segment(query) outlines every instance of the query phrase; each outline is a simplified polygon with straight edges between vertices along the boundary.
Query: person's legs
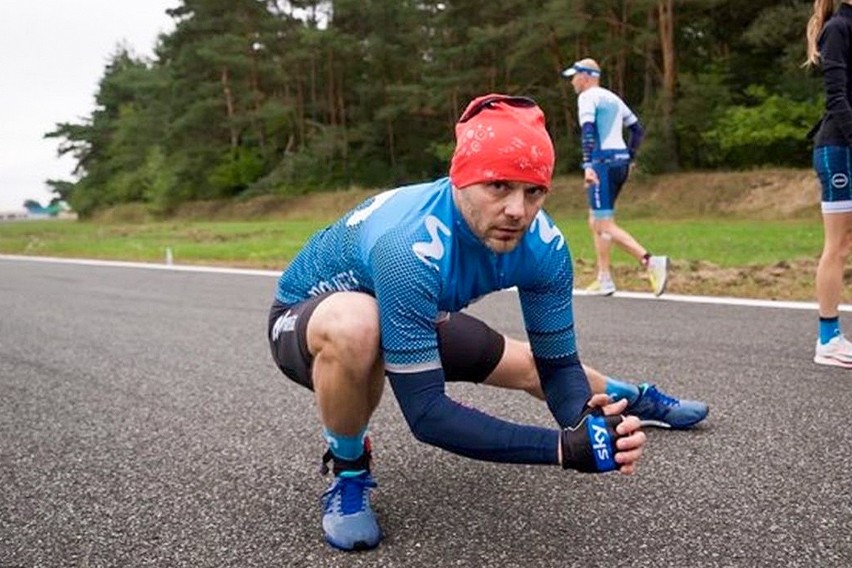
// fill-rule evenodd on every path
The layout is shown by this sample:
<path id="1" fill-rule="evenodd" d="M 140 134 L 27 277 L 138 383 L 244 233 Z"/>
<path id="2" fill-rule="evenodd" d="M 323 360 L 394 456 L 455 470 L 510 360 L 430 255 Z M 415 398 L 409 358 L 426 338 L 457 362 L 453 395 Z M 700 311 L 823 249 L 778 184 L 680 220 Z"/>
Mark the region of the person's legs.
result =
<path id="1" fill-rule="evenodd" d="M 710 409 L 705 403 L 689 400 L 680 400 L 665 394 L 654 385 L 643 383 L 636 385 L 608 376 L 588 365 L 582 364 L 593 394 L 605 393 L 614 401 L 626 398 L 629 404 L 626 412 L 640 418 L 646 426 L 654 426 L 663 428 L 686 429 L 705 419 Z M 530 347 L 528 343 L 505 336 L 505 349 L 499 362 L 482 384 L 504 388 L 524 391 L 543 401 L 544 397 Z"/>
<path id="2" fill-rule="evenodd" d="M 605 163 L 595 163 L 593 167 L 598 178 L 598 183 L 587 186 L 587 199 L 589 207 L 588 225 L 593 241 L 596 257 L 596 280 L 585 289 L 588 293 L 603 295 L 612 295 L 616 289 L 611 274 L 611 238 L 609 234 L 600 232 L 597 226 L 597 219 L 612 215 L 614 202 L 609 176 L 609 170 Z"/>
<path id="3" fill-rule="evenodd" d="M 381 532 L 369 501 L 369 490 L 376 486 L 369 471 L 369 443 L 365 440 L 368 421 L 380 401 L 384 383 L 383 361 L 381 356 L 378 308 L 374 298 L 361 293 L 344 292 L 331 295 L 317 306 L 308 324 L 306 333 L 308 349 L 313 358 L 312 375 L 320 417 L 334 464 L 335 479 L 324 495 L 323 527 L 329 544 L 344 550 L 372 549 L 381 540 Z"/>
<path id="4" fill-rule="evenodd" d="M 814 361 L 820 364 L 852 368 L 852 346 L 844 337 L 839 321 L 838 307 L 841 302 L 845 264 L 852 251 L 852 211 L 823 213 L 824 237 L 824 245 L 816 273 L 816 294 L 818 302 L 820 323 L 819 328 L 819 336 Z"/>
<path id="5" fill-rule="evenodd" d="M 820 317 L 836 317 L 841 299 L 843 284 L 843 274 L 846 262 L 852 250 L 852 212 L 823 213 L 824 237 L 824 245 L 817 269 L 816 280 L 816 293 L 819 306 Z"/>
<path id="6" fill-rule="evenodd" d="M 659 297 L 665 290 L 667 279 L 668 258 L 664 256 L 653 256 L 629 233 L 617 225 L 614 216 L 597 217 L 590 223 L 595 233 L 601 236 L 602 240 L 614 243 L 635 258 L 647 270 L 654 294 Z"/>
<path id="7" fill-rule="evenodd" d="M 529 344 L 507 336 L 503 336 L 505 343 L 503 355 L 498 364 L 483 382 L 483 384 L 497 387 L 523 391 L 541 400 L 545 398 Z M 608 377 L 590 366 L 583 364 L 583 368 L 585 372 L 593 394 L 608 393 L 607 386 Z"/>
<path id="8" fill-rule="evenodd" d="M 505 342 L 504 353 L 498 364 L 482 384 L 504 388 L 524 391 L 537 398 L 544 400 L 544 394 L 542 390 L 529 343 L 503 335 Z M 624 398 L 626 393 L 632 392 L 634 396 L 638 395 L 638 389 L 633 385 L 614 380 L 588 365 L 582 364 L 588 380 L 592 394 L 607 394 L 615 399 Z"/>
<path id="9" fill-rule="evenodd" d="M 816 273 L 815 284 L 819 313 L 819 335 L 816 344 L 814 361 L 819 364 L 852 368 L 852 344 L 844 336 L 840 326 L 838 309 L 842 294 L 845 263 L 852 249 L 852 167 L 852 149 L 846 146 L 822 146 L 813 149 L 813 165 L 821 183 L 821 204 L 824 232 L 824 245 Z"/>
<path id="10" fill-rule="evenodd" d="M 353 436 L 365 428 L 382 395 L 384 383 L 383 361 L 380 352 L 380 337 L 377 305 L 375 299 L 368 295 L 354 292 L 340 292 L 330 296 L 316 307 L 307 325 L 307 345 L 313 359 L 312 376 L 321 421 L 325 428 L 343 436 Z"/>
<path id="11" fill-rule="evenodd" d="M 607 235 L 607 239 L 611 242 L 613 242 L 639 261 L 640 263 L 644 263 L 644 258 L 648 251 L 631 235 L 616 224 L 614 216 L 603 218 L 595 218 L 593 224 L 593 230 L 599 235 Z"/>
<path id="12" fill-rule="evenodd" d="M 545 399 L 544 393 L 541 386 L 531 350 L 528 343 L 507 336 L 503 336 L 505 343 L 503 354 L 497 365 L 482 383 L 486 385 L 503 388 L 523 391 L 541 400 Z"/>
<path id="13" fill-rule="evenodd" d="M 438 325 L 439 342 L 442 363 L 447 381 L 464 381 L 526 392 L 540 400 L 545 399 L 532 352 L 529 343 L 499 334 L 482 321 L 464 313 L 453 313 L 449 320 Z M 707 405 L 698 401 L 680 400 L 662 393 L 655 386 L 645 383 L 634 385 L 608 376 L 587 365 L 583 365 L 592 394 L 606 393 L 615 401 L 625 397 L 629 402 L 628 413 L 638 416 L 646 425 L 680 429 L 691 427 L 705 418 L 709 411 Z"/>
<path id="14" fill-rule="evenodd" d="M 323 528 L 327 541 L 334 547 L 345 550 L 361 550 L 375 547 L 381 539 L 381 531 L 369 501 L 370 490 L 376 486 L 370 474 L 370 452 L 366 431 L 369 420 L 380 400 L 384 384 L 383 361 L 381 355 L 378 311 L 375 299 L 367 295 L 353 292 L 339 292 L 309 300 L 291 307 L 274 306 L 270 326 L 270 340 L 274 358 L 281 369 L 298 383 L 314 390 L 324 436 L 330 447 L 322 462 L 332 461 L 335 478 L 323 497 Z"/>
<path id="15" fill-rule="evenodd" d="M 589 229 L 593 238 L 594 247 L 596 254 L 596 261 L 597 277 L 598 281 L 603 281 L 612 280 L 611 275 L 611 252 L 612 240 L 610 234 L 602 233 L 598 230 L 594 212 L 590 209 L 588 220 Z"/>
<path id="16" fill-rule="evenodd" d="M 592 231 L 607 243 L 607 268 L 609 268 L 609 249 L 613 242 L 634 257 L 642 264 L 648 251 L 643 247 L 626 231 L 619 227 L 615 221 L 615 207 L 616 201 L 629 175 L 629 164 L 618 161 L 605 162 L 594 167 L 602 186 L 600 199 L 593 211 L 590 220 Z"/>
<path id="17" fill-rule="evenodd" d="M 611 276 L 611 247 L 615 244 L 632 256 L 647 270 L 654 294 L 658 296 L 666 289 L 668 258 L 653 256 L 628 232 L 620 227 L 615 220 L 615 203 L 629 175 L 629 164 L 620 161 L 595 164 L 594 168 L 599 180 L 598 184 L 587 187 L 589 208 L 589 226 L 594 241 L 598 270 L 596 282 L 587 288 L 587 292 L 609 295 L 616 291 Z"/>

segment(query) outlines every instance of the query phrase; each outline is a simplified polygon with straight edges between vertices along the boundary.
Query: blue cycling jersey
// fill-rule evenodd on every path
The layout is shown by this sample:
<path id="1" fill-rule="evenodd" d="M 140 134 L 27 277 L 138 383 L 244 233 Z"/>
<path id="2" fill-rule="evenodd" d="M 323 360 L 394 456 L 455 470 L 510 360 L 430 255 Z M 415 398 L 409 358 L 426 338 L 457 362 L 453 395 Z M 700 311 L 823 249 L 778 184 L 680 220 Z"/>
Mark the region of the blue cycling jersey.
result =
<path id="1" fill-rule="evenodd" d="M 383 348 L 387 369 L 404 373 L 441 368 L 435 324 L 441 312 L 460 311 L 478 298 L 491 292 L 517 286 L 532 350 L 538 357 L 550 359 L 567 356 L 575 352 L 571 291 L 572 265 L 565 238 L 544 211 L 538 214 L 527 234 L 512 252 L 500 254 L 492 252 L 472 232 L 453 202 L 450 181 L 444 178 L 431 183 L 403 187 L 382 193 L 364 202 L 332 225 L 315 234 L 279 279 L 277 300 L 289 305 L 330 290 L 362 291 L 376 296 L 380 310 Z"/>
<path id="2" fill-rule="evenodd" d="M 462 454 L 482 459 L 531 463 L 554 463 L 557 432 L 506 423 L 453 403 L 445 397 L 436 326 L 443 312 L 459 311 L 486 293 L 517 286 L 527 333 L 542 376 L 550 407 L 563 427 L 574 423 L 588 397 L 588 386 L 577 359 L 572 308 L 572 264 L 566 240 L 548 215 L 541 210 L 514 251 L 497 254 L 486 247 L 473 233 L 453 202 L 451 182 L 446 177 L 430 183 L 407 186 L 381 193 L 359 205 L 334 224 L 315 234 L 280 277 L 276 297 L 288 306 L 327 291 L 361 291 L 375 296 L 379 307 L 383 354 L 389 378 L 405 415 L 418 438 Z"/>

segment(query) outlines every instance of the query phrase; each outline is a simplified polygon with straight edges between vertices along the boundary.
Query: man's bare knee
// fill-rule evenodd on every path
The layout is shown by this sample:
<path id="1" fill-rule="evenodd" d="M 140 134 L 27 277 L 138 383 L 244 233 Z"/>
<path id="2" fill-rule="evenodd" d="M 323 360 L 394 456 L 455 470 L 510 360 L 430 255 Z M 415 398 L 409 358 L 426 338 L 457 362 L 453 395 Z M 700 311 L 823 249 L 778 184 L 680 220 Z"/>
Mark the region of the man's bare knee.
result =
<path id="1" fill-rule="evenodd" d="M 323 424 L 337 433 L 348 435 L 359 431 L 365 426 L 380 400 L 384 381 L 383 362 L 381 354 L 378 309 L 375 299 L 360 293 L 341 292 L 331 295 L 316 307 L 308 324 L 307 334 L 309 350 L 313 356 L 312 375 L 316 395 Z"/>
<path id="2" fill-rule="evenodd" d="M 380 330 L 378 308 L 375 299 L 361 293 L 340 293 L 331 296 L 316 308 L 308 324 L 307 333 L 308 349 L 315 358 L 324 355 L 342 359 L 351 358 L 363 361 L 366 366 L 373 366 L 380 353 Z"/>

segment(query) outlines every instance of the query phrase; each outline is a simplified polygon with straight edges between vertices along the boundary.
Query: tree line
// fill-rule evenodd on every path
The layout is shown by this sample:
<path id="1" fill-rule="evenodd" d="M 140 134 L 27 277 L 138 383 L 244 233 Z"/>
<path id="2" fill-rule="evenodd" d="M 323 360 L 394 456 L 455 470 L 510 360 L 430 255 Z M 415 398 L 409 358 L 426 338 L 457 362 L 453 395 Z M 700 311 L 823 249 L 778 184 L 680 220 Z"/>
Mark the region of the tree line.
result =
<path id="1" fill-rule="evenodd" d="M 445 175 L 453 146 L 453 125 L 464 106 L 473 96 L 494 91 L 531 96 L 544 108 L 558 153 L 557 173 L 578 172 L 580 157 L 575 93 L 559 72 L 577 59 L 592 56 L 603 66 L 602 84 L 623 96 L 649 131 L 639 159 L 649 172 L 777 165 L 807 166 L 811 158 L 805 134 L 824 108 L 818 75 L 805 69 L 804 27 L 812 9 L 811 0 L 393 0 L 183 0 L 167 13 L 175 22 L 174 30 L 159 37 L 152 58 L 136 57 L 131 46 L 119 45 L 110 57 L 98 86 L 93 113 L 79 122 L 59 123 L 46 137 L 58 139 L 58 153 L 74 157 L 74 180 L 47 180 L 54 193 L 84 217 L 102 207 L 141 201 L 154 213 L 166 214 L 183 201 L 247 197 L 269 193 L 290 195 L 352 186 L 381 187 Z"/>

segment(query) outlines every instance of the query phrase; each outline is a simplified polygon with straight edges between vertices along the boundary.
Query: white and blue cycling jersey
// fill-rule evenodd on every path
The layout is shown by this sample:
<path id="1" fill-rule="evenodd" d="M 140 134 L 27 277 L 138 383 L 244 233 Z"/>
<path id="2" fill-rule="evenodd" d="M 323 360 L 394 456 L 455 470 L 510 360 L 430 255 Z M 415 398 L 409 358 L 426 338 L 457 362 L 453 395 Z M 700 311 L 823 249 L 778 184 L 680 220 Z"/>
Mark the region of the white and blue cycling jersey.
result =
<path id="1" fill-rule="evenodd" d="M 594 146 L 591 152 L 590 160 L 630 160 L 631 156 L 623 136 L 623 128 L 632 126 L 638 122 L 638 118 L 622 99 L 614 93 L 602 87 L 596 86 L 584 90 L 578 97 L 578 121 L 581 127 L 587 123 L 594 124 Z"/>
<path id="2" fill-rule="evenodd" d="M 576 352 L 571 290 L 573 279 L 572 264 L 567 242 L 550 217 L 541 210 L 515 249 L 499 254 L 490 250 L 474 234 L 453 202 L 451 182 L 446 177 L 430 183 L 407 186 L 381 193 L 359 205 L 336 222 L 313 236 L 280 277 L 275 298 L 288 306 L 329 291 L 360 291 L 374 296 L 379 306 L 382 348 L 387 373 L 401 407 L 417 438 L 463 455 L 494 461 L 533 463 L 554 463 L 558 431 L 508 423 L 455 403 L 445 396 L 436 325 L 444 312 L 456 312 L 490 292 L 517 286 L 527 333 L 551 411 L 562 426 L 574 425 L 590 395 Z"/>

